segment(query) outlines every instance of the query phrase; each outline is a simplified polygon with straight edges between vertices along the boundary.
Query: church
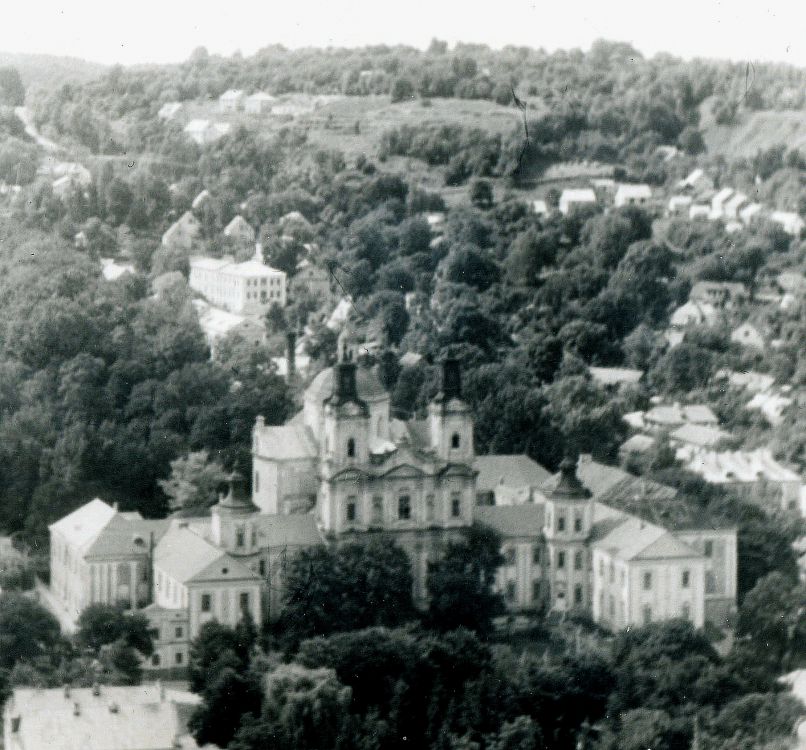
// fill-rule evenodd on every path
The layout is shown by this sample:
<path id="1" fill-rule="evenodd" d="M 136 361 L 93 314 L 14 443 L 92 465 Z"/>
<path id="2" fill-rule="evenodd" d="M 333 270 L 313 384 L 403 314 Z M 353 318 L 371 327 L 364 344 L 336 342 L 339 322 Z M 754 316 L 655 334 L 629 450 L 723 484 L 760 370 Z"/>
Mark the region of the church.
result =
<path id="1" fill-rule="evenodd" d="M 318 374 L 307 387 L 300 412 L 285 425 L 271 426 L 258 416 L 252 435 L 252 491 L 249 495 L 244 478 L 235 473 L 208 517 L 146 520 L 137 513 L 122 513 L 97 498 L 51 526 L 51 595 L 64 621 L 73 620 L 92 602 L 120 603 L 148 614 L 157 638 L 151 669 L 181 668 L 188 663 L 189 643 L 210 619 L 234 626 L 246 612 L 257 623 L 276 618 L 282 607 L 285 564 L 302 548 L 361 540 L 372 534 L 386 534 L 407 552 L 412 564 L 415 603 L 426 606 L 428 565 L 438 560 L 444 548 L 474 522 L 495 529 L 501 536 L 504 562 L 497 574 L 497 586 L 511 612 L 580 610 L 612 631 L 679 616 L 699 626 L 709 620 L 725 625 L 736 609 L 736 529 L 695 528 L 669 530 L 616 509 L 618 499 L 661 499 L 674 490 L 580 456 L 579 462 L 566 460 L 554 477 L 526 456 L 475 456 L 472 412 L 463 398 L 459 362 L 444 361 L 440 387 L 424 418 L 405 421 L 392 418 L 390 396 L 379 379 L 376 368 L 344 351 L 338 363 Z"/>

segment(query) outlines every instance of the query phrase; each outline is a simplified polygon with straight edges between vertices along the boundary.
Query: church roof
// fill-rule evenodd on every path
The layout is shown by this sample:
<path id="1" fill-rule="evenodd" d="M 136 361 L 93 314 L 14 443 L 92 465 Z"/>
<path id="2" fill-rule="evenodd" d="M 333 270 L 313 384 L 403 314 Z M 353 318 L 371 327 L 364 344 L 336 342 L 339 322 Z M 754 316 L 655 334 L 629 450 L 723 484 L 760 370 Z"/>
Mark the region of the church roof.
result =
<path id="1" fill-rule="evenodd" d="M 164 571 L 171 577 L 182 583 L 227 579 L 253 579 L 258 577 L 251 569 L 185 526 L 174 523 L 161 539 L 155 550 L 155 565 Z"/>
<path id="2" fill-rule="evenodd" d="M 149 552 L 151 535 L 153 532 L 155 544 L 159 542 L 170 526 L 170 520 L 150 520 L 139 518 L 128 517 L 119 513 L 114 516 L 89 547 L 85 551 L 85 557 L 99 557 L 103 558 L 129 556 L 140 554 L 145 554 Z"/>
<path id="3" fill-rule="evenodd" d="M 544 504 L 527 504 L 508 506 L 475 506 L 473 510 L 474 520 L 496 530 L 505 538 L 522 537 L 538 537 L 542 532 L 544 520 Z"/>
<path id="4" fill-rule="evenodd" d="M 357 388 L 359 399 L 366 401 L 374 401 L 389 397 L 388 393 L 378 377 L 375 368 L 359 365 L 356 374 Z M 321 403 L 333 393 L 334 377 L 334 368 L 326 368 L 315 377 L 306 390 L 306 398 L 313 398 L 317 403 Z"/>
<path id="5" fill-rule="evenodd" d="M 541 488 L 543 493 L 547 498 L 568 499 L 585 499 L 591 497 L 591 492 L 578 477 L 576 471 L 576 463 L 570 459 L 566 459 L 561 463 L 560 471 L 545 482 Z"/>
<path id="6" fill-rule="evenodd" d="M 317 457 L 318 451 L 316 441 L 310 428 L 302 424 L 297 419 L 293 422 L 280 426 L 264 426 L 255 428 L 256 452 L 260 455 L 279 460 L 308 459 Z"/>
<path id="7" fill-rule="evenodd" d="M 258 525 L 260 536 L 265 539 L 268 548 L 282 547 L 305 546 L 305 547 L 318 545 L 323 541 L 316 523 L 315 517 L 311 514 L 271 515 L 261 514 L 256 516 L 255 520 Z"/>
<path id="8" fill-rule="evenodd" d="M 50 530 L 59 533 L 70 544 L 82 550 L 89 548 L 116 513 L 114 508 L 98 498 L 95 498 L 58 521 L 50 525 Z"/>
<path id="9" fill-rule="evenodd" d="M 474 467 L 478 472 L 476 487 L 479 492 L 491 491 L 501 483 L 511 487 L 540 487 L 550 478 L 550 473 L 527 455 L 512 455 L 499 454 L 476 456 Z"/>
<path id="10" fill-rule="evenodd" d="M 606 550 L 613 555 L 625 560 L 669 558 L 690 558 L 702 556 L 665 529 L 632 516 L 626 516 L 622 522 L 615 525 L 610 532 L 594 542 L 594 546 Z"/>

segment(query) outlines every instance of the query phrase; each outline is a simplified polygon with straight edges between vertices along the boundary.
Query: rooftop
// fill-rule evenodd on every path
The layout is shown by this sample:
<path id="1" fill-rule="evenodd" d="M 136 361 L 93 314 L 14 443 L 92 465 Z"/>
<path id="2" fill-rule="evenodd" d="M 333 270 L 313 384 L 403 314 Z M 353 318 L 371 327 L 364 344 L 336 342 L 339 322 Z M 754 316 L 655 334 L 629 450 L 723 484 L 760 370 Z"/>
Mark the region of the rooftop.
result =
<path id="1" fill-rule="evenodd" d="M 544 518 L 544 503 L 506 506 L 475 506 L 473 510 L 474 520 L 496 530 L 505 538 L 522 537 L 533 537 L 542 533 Z"/>
<path id="2" fill-rule="evenodd" d="M 635 383 L 639 381 L 644 374 L 642 370 L 624 368 L 608 367 L 589 367 L 589 371 L 592 377 L 595 381 L 604 385 L 609 385 L 627 383 Z"/>
<path id="3" fill-rule="evenodd" d="M 474 467 L 478 472 L 476 484 L 477 491 L 482 492 L 492 491 L 497 485 L 502 484 L 512 487 L 541 487 L 552 475 L 542 466 L 526 455 L 510 455 L 498 454 L 496 455 L 481 455 L 476 457 Z"/>
<path id="4" fill-rule="evenodd" d="M 254 432 L 255 450 L 258 454 L 278 460 L 287 460 L 315 458 L 318 454 L 316 439 L 311 430 L 303 424 L 292 423 L 278 426 L 262 425 L 257 425 Z"/>

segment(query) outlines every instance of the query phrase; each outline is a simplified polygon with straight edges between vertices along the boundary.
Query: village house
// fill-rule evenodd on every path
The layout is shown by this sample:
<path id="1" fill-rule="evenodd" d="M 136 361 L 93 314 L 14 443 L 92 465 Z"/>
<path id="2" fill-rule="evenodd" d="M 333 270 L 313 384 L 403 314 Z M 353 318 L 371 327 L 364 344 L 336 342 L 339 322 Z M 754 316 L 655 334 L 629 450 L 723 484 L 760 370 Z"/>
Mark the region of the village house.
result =
<path id="1" fill-rule="evenodd" d="M 748 299 L 747 289 L 743 284 L 735 282 L 722 282 L 698 281 L 693 285 L 689 294 L 689 301 L 696 303 L 712 305 L 716 308 L 729 308 Z"/>
<path id="2" fill-rule="evenodd" d="M 673 216 L 687 214 L 693 202 L 693 197 L 686 195 L 675 195 L 670 198 L 667 207 L 668 214 Z"/>
<path id="3" fill-rule="evenodd" d="M 199 145 L 203 146 L 214 142 L 230 132 L 231 128 L 230 123 L 215 123 L 205 119 L 193 119 L 185 126 L 184 131 L 191 139 Z"/>
<path id="4" fill-rule="evenodd" d="M 697 220 L 699 219 L 706 220 L 710 218 L 711 209 L 709 204 L 700 203 L 690 205 L 688 214 L 690 220 Z"/>
<path id="5" fill-rule="evenodd" d="M 314 265 L 309 259 L 304 259 L 298 263 L 296 272 L 289 283 L 289 294 L 295 297 L 301 295 L 308 294 L 321 300 L 330 299 L 332 283 L 331 275 L 327 269 Z"/>
<path id="6" fill-rule="evenodd" d="M 761 203 L 753 202 L 743 207 L 739 212 L 739 218 L 744 225 L 748 226 L 753 223 L 753 221 L 761 217 L 764 208 Z"/>
<path id="7" fill-rule="evenodd" d="M 220 112 L 237 112 L 243 108 L 245 97 L 244 91 L 237 89 L 230 89 L 223 93 L 218 100 L 218 107 Z"/>
<path id="8" fill-rule="evenodd" d="M 191 288 L 199 293 L 211 304 L 237 314 L 262 316 L 271 306 L 276 304 L 282 307 L 286 306 L 286 274 L 263 263 L 261 258 L 257 252 L 252 260 L 236 263 L 231 255 L 220 258 L 199 257 L 191 258 L 189 284 Z"/>
<path id="9" fill-rule="evenodd" d="M 679 181 L 677 185 L 677 190 L 689 194 L 697 194 L 706 193 L 713 190 L 714 186 L 713 182 L 709 176 L 701 168 L 697 168 L 690 173 L 687 177 Z"/>
<path id="10" fill-rule="evenodd" d="M 734 193 L 724 204 L 722 214 L 722 218 L 729 221 L 738 219 L 740 209 L 749 201 L 746 195 L 742 193 Z"/>
<path id="11" fill-rule="evenodd" d="M 562 191 L 559 201 L 559 211 L 564 215 L 568 215 L 575 210 L 589 206 L 595 206 L 597 202 L 596 196 L 593 190 L 589 188 L 579 188 L 575 189 L 567 189 Z"/>
<path id="12" fill-rule="evenodd" d="M 544 217 L 548 216 L 550 212 L 546 201 L 541 199 L 537 199 L 532 201 L 531 206 L 534 213 L 539 216 Z"/>
<path id="13" fill-rule="evenodd" d="M 782 211 L 773 211 L 770 215 L 770 220 L 780 226 L 786 233 L 796 237 L 800 237 L 806 227 L 806 223 L 797 213 Z"/>
<path id="14" fill-rule="evenodd" d="M 173 247 L 182 249 L 187 251 L 191 251 L 194 245 L 198 240 L 201 230 L 201 225 L 194 215 L 190 211 L 186 211 L 179 219 L 166 230 L 162 237 L 162 245 L 168 247 Z"/>
<path id="15" fill-rule="evenodd" d="M 224 236 L 239 245 L 246 246 L 253 246 L 255 242 L 255 229 L 240 215 L 236 215 L 227 225 L 223 231 Z"/>
<path id="16" fill-rule="evenodd" d="M 611 387 L 616 388 L 627 385 L 638 383 L 645 373 L 641 370 L 627 368 L 605 367 L 596 367 L 590 366 L 588 370 L 593 380 L 598 384 L 607 388 Z"/>
<path id="17" fill-rule="evenodd" d="M 645 184 L 620 184 L 615 192 L 614 205 L 618 208 L 628 206 L 633 206 L 646 207 L 650 202 L 652 198 L 652 192 L 650 187 Z"/>
<path id="18" fill-rule="evenodd" d="M 236 334 L 258 346 L 266 341 L 267 334 L 265 326 L 262 321 L 215 307 L 200 299 L 194 299 L 193 303 L 198 315 L 200 324 L 213 358 L 218 352 L 218 347 L 221 340 L 231 334 Z"/>
<path id="19" fill-rule="evenodd" d="M 244 107 L 246 113 L 257 115 L 263 114 L 271 112 L 272 107 L 277 100 L 274 96 L 264 92 L 257 92 L 246 97 Z"/>
<path id="20" fill-rule="evenodd" d="M 211 195 L 208 189 L 203 189 L 193 200 L 191 206 L 191 210 L 196 211 L 201 210 L 206 203 L 211 199 Z"/>
<path id="21" fill-rule="evenodd" d="M 135 268 L 132 263 L 119 263 L 113 259 L 109 258 L 100 258 L 102 276 L 108 281 L 113 281 L 118 279 L 127 274 L 135 274 Z"/>
<path id="22" fill-rule="evenodd" d="M 160 683 L 134 686 L 100 686 L 77 688 L 67 686 L 60 688 L 14 688 L 6 702 L 3 713 L 4 744 L 5 750 L 86 750 L 193 750 L 198 747 L 187 727 L 187 721 L 193 708 L 201 702 L 201 698 L 193 693 L 168 689 Z"/>
<path id="23" fill-rule="evenodd" d="M 724 211 L 725 205 L 730 198 L 734 195 L 734 189 L 727 187 L 718 191 L 711 199 L 711 209 L 709 217 L 712 220 L 718 220 L 725 217 Z"/>
<path id="24" fill-rule="evenodd" d="M 718 321 L 718 312 L 713 304 L 706 302 L 689 301 L 674 310 L 670 318 L 670 324 L 672 328 L 681 331 L 689 327 L 704 325 L 708 326 L 713 325 Z"/>
<path id="25" fill-rule="evenodd" d="M 157 115 L 159 119 L 169 121 L 176 117 L 182 109 L 182 102 L 166 102 L 159 108 Z"/>
<path id="26" fill-rule="evenodd" d="M 730 336 L 730 340 L 746 348 L 750 348 L 762 351 L 766 348 L 766 342 L 764 337 L 756 325 L 750 322 L 745 322 L 740 325 L 731 332 Z"/>

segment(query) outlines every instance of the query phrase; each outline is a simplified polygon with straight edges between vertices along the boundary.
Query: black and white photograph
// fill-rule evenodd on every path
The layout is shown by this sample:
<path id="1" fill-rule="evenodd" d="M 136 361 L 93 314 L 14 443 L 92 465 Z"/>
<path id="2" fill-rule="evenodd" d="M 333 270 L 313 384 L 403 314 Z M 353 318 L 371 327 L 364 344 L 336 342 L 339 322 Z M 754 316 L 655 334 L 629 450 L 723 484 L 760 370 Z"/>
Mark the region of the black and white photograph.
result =
<path id="1" fill-rule="evenodd" d="M 502 0 L 492 3 L 348 0 L 249 2 L 30 0 L 0 10 L 0 750 L 806 750 L 806 4 L 787 0 L 766 3 Z"/>

